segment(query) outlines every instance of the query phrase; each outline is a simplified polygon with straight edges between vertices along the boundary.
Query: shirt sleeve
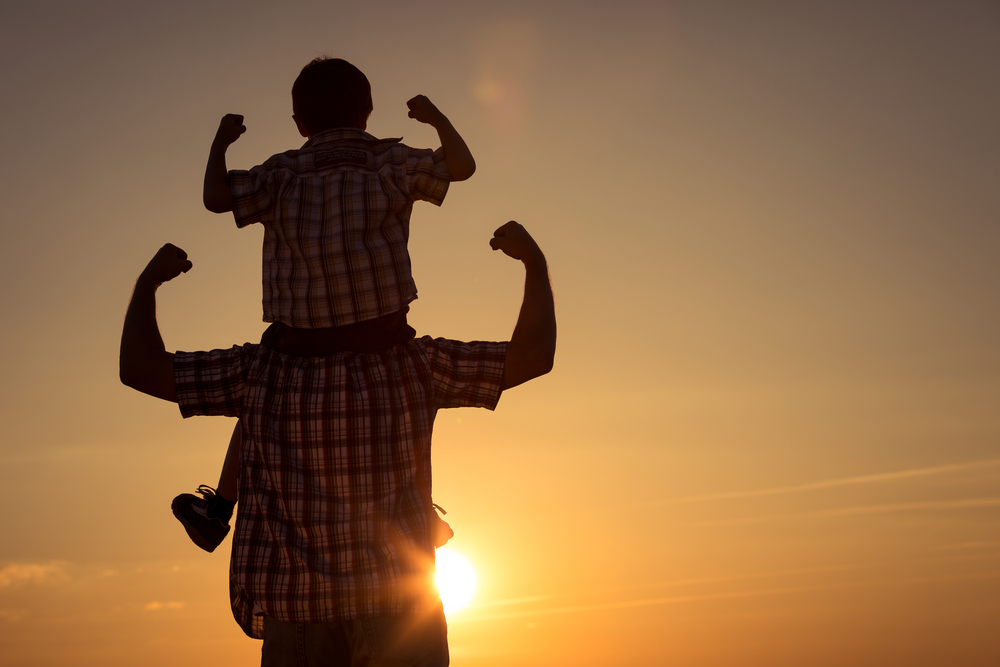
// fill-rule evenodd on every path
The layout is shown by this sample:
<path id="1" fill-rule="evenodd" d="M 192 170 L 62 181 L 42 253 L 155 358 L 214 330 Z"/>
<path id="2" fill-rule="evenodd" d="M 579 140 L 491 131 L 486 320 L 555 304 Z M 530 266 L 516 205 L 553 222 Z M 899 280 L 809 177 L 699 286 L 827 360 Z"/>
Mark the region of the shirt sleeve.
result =
<path id="1" fill-rule="evenodd" d="M 494 410 L 500 398 L 507 342 L 472 342 L 466 343 L 444 339 L 424 338 L 428 346 L 428 357 L 430 362 L 434 388 L 434 403 L 436 408 L 470 407 L 481 407 Z"/>
<path id="2" fill-rule="evenodd" d="M 229 349 L 204 352 L 176 352 L 174 359 L 174 378 L 179 408 L 184 418 L 198 415 L 227 416 L 240 416 L 244 402 L 247 360 L 245 346 L 235 346 Z"/>
<path id="3" fill-rule="evenodd" d="M 421 200 L 440 206 L 445 198 L 452 178 L 445 159 L 444 151 L 440 148 L 434 151 L 427 149 L 410 149 L 406 165 L 407 188 L 413 200 Z"/>
<path id="4" fill-rule="evenodd" d="M 250 170 L 229 170 L 229 182 L 233 200 L 233 212 L 237 227 L 242 228 L 256 222 L 267 224 L 272 220 L 274 204 L 277 200 L 277 185 L 273 169 L 266 163 L 255 167 Z"/>

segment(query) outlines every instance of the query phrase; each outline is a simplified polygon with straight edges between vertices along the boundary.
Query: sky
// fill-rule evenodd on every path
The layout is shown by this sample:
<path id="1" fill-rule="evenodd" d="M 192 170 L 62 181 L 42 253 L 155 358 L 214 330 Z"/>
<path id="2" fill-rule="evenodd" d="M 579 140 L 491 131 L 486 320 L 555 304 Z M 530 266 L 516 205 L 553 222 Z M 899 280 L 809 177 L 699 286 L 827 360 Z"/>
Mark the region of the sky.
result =
<path id="1" fill-rule="evenodd" d="M 472 605 L 448 617 L 455 666 L 1000 665 L 1000 187 L 1000 6 L 995 2 L 505 2 L 93 2 L 5 2 L 0 9 L 0 221 L 2 225 L 0 403 L 0 665 L 16 667 L 257 663 L 260 649 L 232 620 L 227 597 L 229 541 L 210 555 L 192 545 L 168 509 L 173 496 L 217 481 L 233 421 L 217 417 L 182 420 L 176 407 L 121 386 L 116 365 L 122 320 L 135 278 L 158 247 L 169 241 L 188 251 L 195 268 L 159 291 L 159 321 L 168 350 L 199 350 L 257 341 L 261 332 L 260 227 L 238 230 L 230 218 L 203 210 L 200 180 L 220 116 L 243 113 L 248 131 L 227 153 L 230 167 L 247 168 L 302 143 L 291 120 L 290 87 L 300 67 L 319 54 L 346 58 L 368 74 L 375 97 L 369 132 L 420 147 L 437 147 L 435 131 L 406 117 L 406 99 L 429 96 L 463 134 L 479 165 L 472 180 L 454 185 L 442 207 L 415 205 L 409 246 L 419 295 L 409 315 L 419 334 L 504 341 L 514 328 L 524 269 L 487 246 L 493 230 L 510 219 L 524 224 L 548 256 L 560 330 L 555 368 L 549 375 L 505 393 L 497 410 L 442 410 L 435 425 L 434 492 L 457 535 L 448 546 L 468 557 L 480 579 Z"/>

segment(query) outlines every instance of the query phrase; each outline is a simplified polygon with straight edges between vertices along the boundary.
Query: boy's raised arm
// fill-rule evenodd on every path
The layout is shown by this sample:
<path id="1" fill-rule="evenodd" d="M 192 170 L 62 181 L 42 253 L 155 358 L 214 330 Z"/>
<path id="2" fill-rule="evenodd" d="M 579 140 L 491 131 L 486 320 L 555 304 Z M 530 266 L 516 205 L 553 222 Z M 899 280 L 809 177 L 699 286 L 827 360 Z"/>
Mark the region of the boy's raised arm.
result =
<path id="1" fill-rule="evenodd" d="M 225 213 L 233 210 L 233 200 L 228 178 L 228 171 L 226 163 L 226 152 L 229 146 L 237 140 L 247 129 L 243 124 L 243 115 L 227 114 L 222 119 L 211 148 L 204 179 L 203 201 L 207 210 L 217 213 Z"/>
<path id="2" fill-rule="evenodd" d="M 419 95 L 406 102 L 409 109 L 408 116 L 421 122 L 429 124 L 437 130 L 446 161 L 453 181 L 461 181 L 466 180 L 474 174 L 476 167 L 475 161 L 466 143 L 445 115 L 439 111 L 436 107 L 426 96 Z"/>

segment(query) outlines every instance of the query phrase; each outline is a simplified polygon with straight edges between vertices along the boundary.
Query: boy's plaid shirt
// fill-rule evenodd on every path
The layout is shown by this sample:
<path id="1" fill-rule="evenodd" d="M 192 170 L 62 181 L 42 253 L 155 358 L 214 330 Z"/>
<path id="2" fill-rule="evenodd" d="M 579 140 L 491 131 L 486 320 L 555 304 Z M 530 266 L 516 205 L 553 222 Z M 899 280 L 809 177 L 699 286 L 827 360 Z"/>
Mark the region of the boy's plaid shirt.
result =
<path id="1" fill-rule="evenodd" d="M 441 205 L 451 180 L 442 150 L 411 149 L 395 139 L 380 140 L 358 129 L 333 129 L 310 138 L 301 149 L 278 154 L 248 171 L 229 171 L 236 224 L 241 228 L 258 221 L 264 225 L 263 266 L 263 320 L 304 328 L 333 327 L 371 319 L 401 310 L 417 296 L 407 248 L 411 210 L 415 199 Z"/>
<path id="2" fill-rule="evenodd" d="M 423 337 L 377 353 L 341 353 L 328 357 L 298 357 L 281 354 L 266 346 L 247 344 L 226 350 L 175 354 L 174 372 L 181 415 L 236 415 L 243 420 L 238 512 L 232 548 L 230 590 L 234 616 L 249 636 L 262 637 L 262 612 L 284 622 L 312 623 L 401 614 L 425 608 L 436 601 L 433 585 L 433 548 L 427 522 L 431 510 L 431 431 L 438 408 L 497 406 L 507 343 L 468 343 Z"/>

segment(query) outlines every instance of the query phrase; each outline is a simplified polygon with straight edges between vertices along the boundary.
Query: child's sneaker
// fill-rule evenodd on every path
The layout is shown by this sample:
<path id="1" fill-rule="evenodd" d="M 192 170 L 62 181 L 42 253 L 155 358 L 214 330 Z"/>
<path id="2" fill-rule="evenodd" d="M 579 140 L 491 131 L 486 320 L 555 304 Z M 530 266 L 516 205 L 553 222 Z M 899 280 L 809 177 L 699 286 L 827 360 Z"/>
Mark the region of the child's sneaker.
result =
<path id="1" fill-rule="evenodd" d="M 209 516 L 210 510 L 218 501 L 215 489 L 205 485 L 200 485 L 196 491 L 203 496 L 200 498 L 192 494 L 182 494 L 174 498 L 171 507 L 174 515 L 184 526 L 189 536 L 196 545 L 208 552 L 213 552 L 222 542 L 230 530 L 228 517 L 224 520 L 219 517 Z"/>

